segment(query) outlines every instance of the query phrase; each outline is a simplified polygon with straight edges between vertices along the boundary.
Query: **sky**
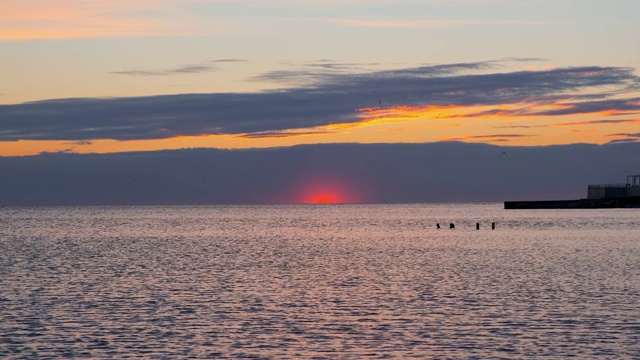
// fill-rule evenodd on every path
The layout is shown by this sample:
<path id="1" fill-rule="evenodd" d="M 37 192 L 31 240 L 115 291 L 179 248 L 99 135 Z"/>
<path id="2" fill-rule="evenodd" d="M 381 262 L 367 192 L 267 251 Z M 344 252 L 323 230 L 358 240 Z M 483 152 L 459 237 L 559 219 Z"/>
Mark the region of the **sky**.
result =
<path id="1" fill-rule="evenodd" d="M 1 0 L 0 9 L 0 204 L 287 203 L 482 201 L 581 197 L 588 183 L 624 181 L 626 175 L 640 173 L 640 4 L 639 0 L 255 0 L 237 1 L 214 0 Z"/>
<path id="2" fill-rule="evenodd" d="M 539 146 L 579 143 L 634 142 L 640 140 L 640 2 L 633 0 L 391 0 L 277 0 L 273 1 L 171 0 L 108 1 L 88 0 L 2 0 L 0 8 L 0 156 L 34 155 L 44 152 L 99 153 L 194 148 L 241 149 L 327 143 L 414 143 L 456 141 L 515 146 Z"/>

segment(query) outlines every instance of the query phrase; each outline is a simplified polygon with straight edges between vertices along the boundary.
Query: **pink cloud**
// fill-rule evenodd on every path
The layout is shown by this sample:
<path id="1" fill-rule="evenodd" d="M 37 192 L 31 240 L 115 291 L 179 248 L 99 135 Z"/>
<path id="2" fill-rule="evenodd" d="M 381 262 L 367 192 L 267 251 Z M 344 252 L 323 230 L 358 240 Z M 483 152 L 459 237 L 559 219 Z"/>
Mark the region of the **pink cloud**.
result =
<path id="1" fill-rule="evenodd" d="M 0 6 L 0 24 L 4 24 L 0 33 L 0 40 L 23 40 L 102 37 L 177 35 L 193 33 L 195 28 L 199 27 L 199 22 L 194 15 L 184 11 L 170 1 L 155 1 L 147 0 L 125 1 L 107 1 L 89 0 L 81 2 L 66 0 L 30 1 L 6 0 Z"/>

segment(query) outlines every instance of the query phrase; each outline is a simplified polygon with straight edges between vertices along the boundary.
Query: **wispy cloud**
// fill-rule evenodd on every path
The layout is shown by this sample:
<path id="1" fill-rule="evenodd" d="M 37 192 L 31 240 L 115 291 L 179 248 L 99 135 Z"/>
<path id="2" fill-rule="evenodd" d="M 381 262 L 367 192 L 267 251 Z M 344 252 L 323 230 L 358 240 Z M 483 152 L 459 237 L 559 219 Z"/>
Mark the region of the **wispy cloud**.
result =
<path id="1" fill-rule="evenodd" d="M 317 75 L 312 83 L 286 89 L 251 93 L 191 94 L 122 98 L 61 99 L 0 106 L 0 141 L 25 140 L 157 139 L 208 134 L 227 134 L 262 137 L 292 132 L 335 131 L 369 124 L 403 122 L 409 119 L 441 120 L 468 117 L 533 116 L 557 116 L 577 114 L 612 115 L 640 112 L 640 98 L 633 96 L 640 80 L 630 68 L 608 67 L 581 67 L 504 73 L 487 71 L 499 67 L 499 61 L 435 65 L 366 72 L 331 71 Z M 262 78 L 289 80 L 301 77 L 306 80 L 308 75 L 293 72 L 286 75 L 269 73 Z M 479 107 L 494 109 L 480 113 L 470 111 Z"/>
<path id="2" fill-rule="evenodd" d="M 608 144 L 618 144 L 635 143 L 640 143 L 640 140 L 636 139 L 618 139 L 610 141 L 609 140 Z"/>
<path id="3" fill-rule="evenodd" d="M 608 99 L 593 101 L 582 101 L 582 96 L 578 96 L 572 101 L 567 101 L 560 103 L 548 103 L 533 99 L 529 99 L 529 103 L 521 104 L 514 104 L 480 112 L 448 115 L 447 118 L 476 118 L 499 117 L 521 117 L 544 116 L 559 116 L 581 114 L 596 114 L 608 116 L 623 115 L 632 115 L 640 112 L 640 106 L 635 104 L 635 99 Z M 582 125 L 579 123 L 568 123 L 565 125 Z M 601 123 L 609 123 L 613 121 L 601 121 Z M 621 120 L 618 122 L 630 122 L 627 120 Z M 600 94 L 604 97 L 607 94 Z"/>
<path id="4" fill-rule="evenodd" d="M 607 137 L 613 137 L 617 138 L 608 142 L 609 144 L 624 143 L 631 143 L 640 142 L 640 133 L 616 133 L 612 134 L 608 134 Z"/>
<path id="5" fill-rule="evenodd" d="M 332 131 L 325 131 L 319 130 L 317 131 L 273 131 L 257 132 L 239 135 L 235 136 L 238 138 L 252 139 L 265 138 L 284 138 L 289 137 L 312 136 L 330 134 L 332 134 Z"/>
<path id="6" fill-rule="evenodd" d="M 470 136 L 467 138 L 477 139 L 498 138 L 514 138 L 529 137 L 532 135 L 518 134 L 492 134 L 488 135 L 480 135 Z"/>
<path id="7" fill-rule="evenodd" d="M 248 62 L 248 60 L 244 59 L 226 58 L 228 59 L 219 59 L 209 61 L 212 63 L 239 63 Z"/>
<path id="8" fill-rule="evenodd" d="M 500 129 L 523 129 L 538 128 L 542 128 L 550 126 L 548 125 L 507 125 L 503 126 L 497 126 L 493 128 Z"/>
<path id="9" fill-rule="evenodd" d="M 111 74 L 123 75 L 140 76 L 160 76 L 177 75 L 194 74 L 206 72 L 216 71 L 218 69 L 213 66 L 202 64 L 196 64 L 194 65 L 185 65 L 176 67 L 171 69 L 159 70 L 131 70 L 115 71 Z"/>
<path id="10" fill-rule="evenodd" d="M 317 21 L 343 25 L 361 27 L 398 28 L 437 28 L 460 27 L 485 26 L 546 26 L 560 23 L 558 22 L 539 20 L 498 19 L 491 20 L 477 19 L 433 19 L 429 20 L 385 19 L 364 19 L 342 18 L 327 18 L 323 19 L 312 19 Z"/>
<path id="11" fill-rule="evenodd" d="M 640 133 L 617 133 L 608 135 L 609 136 L 629 137 L 634 138 L 640 138 Z"/>
<path id="12" fill-rule="evenodd" d="M 139 69 L 114 71 L 110 73 L 120 75 L 143 76 L 160 76 L 181 75 L 194 74 L 217 71 L 219 67 L 210 64 L 227 64 L 248 62 L 249 60 L 228 58 L 229 59 L 222 59 L 212 60 L 202 63 L 181 65 L 170 69 L 152 70 L 143 70 Z"/>
<path id="13" fill-rule="evenodd" d="M 485 61 L 466 63 L 461 63 L 425 65 L 417 67 L 388 70 L 375 70 L 371 68 L 382 64 L 374 63 L 366 64 L 344 63 L 322 60 L 317 62 L 304 64 L 293 69 L 270 71 L 254 77 L 251 81 L 267 81 L 285 84 L 310 85 L 317 83 L 323 84 L 346 81 L 350 79 L 354 81 L 368 79 L 372 80 L 376 79 L 414 77 L 418 78 L 431 77 L 438 77 L 452 75 L 459 75 L 466 72 L 470 73 L 485 70 L 491 70 L 501 67 L 502 61 Z"/>
<path id="14" fill-rule="evenodd" d="M 538 125 L 513 125 L 497 126 L 494 128 L 500 128 L 504 129 L 511 128 L 515 129 L 518 128 L 526 129 L 533 128 L 558 127 L 575 126 L 582 126 L 605 125 L 630 124 L 640 123 L 640 119 L 604 119 L 602 120 L 593 120 L 585 121 L 569 122 L 548 124 Z"/>
<path id="15" fill-rule="evenodd" d="M 84 146 L 91 145 L 93 142 L 89 140 L 82 140 L 80 141 L 76 141 L 67 143 L 67 144 L 77 146 Z"/>
<path id="16" fill-rule="evenodd" d="M 582 121 L 576 122 L 561 123 L 550 125 L 553 126 L 571 126 L 594 125 L 603 125 L 626 124 L 631 124 L 640 123 L 640 119 L 607 119 L 603 120 Z"/>
<path id="17" fill-rule="evenodd" d="M 531 137 L 536 135 L 518 134 L 488 134 L 486 135 L 477 135 L 458 137 L 453 137 L 440 139 L 440 141 L 456 141 L 471 142 L 477 140 L 489 141 L 494 142 L 508 142 L 513 139 Z"/>
<path id="18" fill-rule="evenodd" d="M 177 35 L 196 33 L 198 28 L 203 25 L 200 19 L 180 7 L 176 1 L 162 0 L 111 1 L 87 0 L 81 2 L 62 0 L 32 1 L 4 0 L 0 7 L 0 23 L 4 26 L 0 35 L 0 40 L 60 39 L 69 38 Z"/>

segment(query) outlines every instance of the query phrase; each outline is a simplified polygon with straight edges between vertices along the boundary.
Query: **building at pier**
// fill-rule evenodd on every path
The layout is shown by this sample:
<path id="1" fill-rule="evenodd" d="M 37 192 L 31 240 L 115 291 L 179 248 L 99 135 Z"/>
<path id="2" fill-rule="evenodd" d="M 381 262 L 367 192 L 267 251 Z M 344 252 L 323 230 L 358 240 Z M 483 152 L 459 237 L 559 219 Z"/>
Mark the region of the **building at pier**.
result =
<path id="1" fill-rule="evenodd" d="M 626 184 L 606 184 L 588 185 L 588 199 L 611 199 L 631 197 L 640 197 L 640 175 L 628 175 Z"/>

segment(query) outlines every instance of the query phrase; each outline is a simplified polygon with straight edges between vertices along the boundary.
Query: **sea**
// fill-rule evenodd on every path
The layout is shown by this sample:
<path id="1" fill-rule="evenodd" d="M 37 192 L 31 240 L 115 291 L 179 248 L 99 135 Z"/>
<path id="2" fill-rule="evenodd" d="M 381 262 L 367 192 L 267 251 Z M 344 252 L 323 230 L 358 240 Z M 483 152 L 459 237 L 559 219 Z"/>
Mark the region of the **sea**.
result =
<path id="1" fill-rule="evenodd" d="M 0 207 L 0 359 L 114 358 L 171 359 L 410 359 L 640 359 L 640 209 L 504 210 L 501 203 L 484 204 L 211 206 Z"/>

